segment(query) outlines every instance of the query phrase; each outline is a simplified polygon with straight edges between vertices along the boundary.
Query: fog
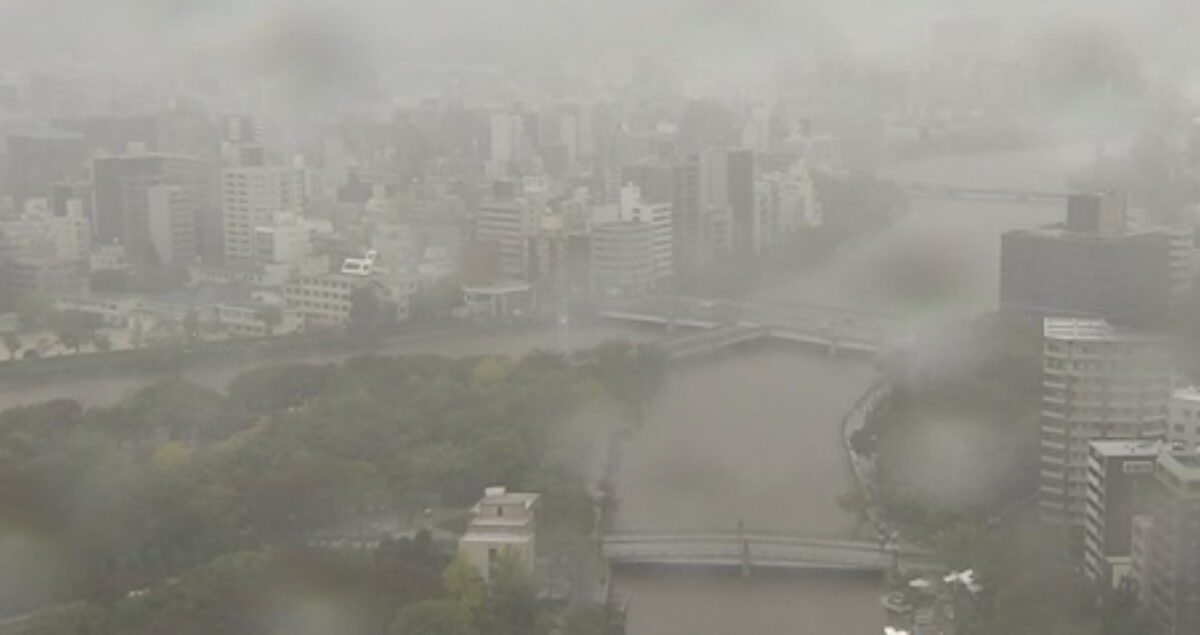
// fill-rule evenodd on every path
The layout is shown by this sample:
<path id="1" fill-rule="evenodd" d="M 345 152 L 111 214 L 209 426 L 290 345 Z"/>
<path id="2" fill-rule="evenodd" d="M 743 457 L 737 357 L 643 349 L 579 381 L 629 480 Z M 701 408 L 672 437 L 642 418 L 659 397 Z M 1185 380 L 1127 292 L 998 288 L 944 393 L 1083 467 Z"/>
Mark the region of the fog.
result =
<path id="1" fill-rule="evenodd" d="M 1200 552 L 1174 526 L 1200 522 L 1193 501 L 1200 478 L 1200 272 L 1200 2 L 1177 0 L 0 0 L 0 633 L 28 635 L 278 635 L 725 635 L 730 634 L 1195 635 L 1200 613 L 1166 600 L 1200 595 Z"/>

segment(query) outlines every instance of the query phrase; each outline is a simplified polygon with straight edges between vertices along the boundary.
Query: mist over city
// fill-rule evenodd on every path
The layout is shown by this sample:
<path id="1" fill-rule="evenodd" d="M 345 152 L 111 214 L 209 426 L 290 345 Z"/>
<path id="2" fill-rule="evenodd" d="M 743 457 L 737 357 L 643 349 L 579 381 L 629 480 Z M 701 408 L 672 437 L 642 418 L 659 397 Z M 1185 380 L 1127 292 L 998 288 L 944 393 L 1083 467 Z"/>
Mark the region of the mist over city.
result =
<path id="1" fill-rule="evenodd" d="M 1200 4 L 1184 0 L 741 0 L 391 0 L 0 0 L 0 635 L 1173 635 L 1200 634 L 1200 62 Z"/>

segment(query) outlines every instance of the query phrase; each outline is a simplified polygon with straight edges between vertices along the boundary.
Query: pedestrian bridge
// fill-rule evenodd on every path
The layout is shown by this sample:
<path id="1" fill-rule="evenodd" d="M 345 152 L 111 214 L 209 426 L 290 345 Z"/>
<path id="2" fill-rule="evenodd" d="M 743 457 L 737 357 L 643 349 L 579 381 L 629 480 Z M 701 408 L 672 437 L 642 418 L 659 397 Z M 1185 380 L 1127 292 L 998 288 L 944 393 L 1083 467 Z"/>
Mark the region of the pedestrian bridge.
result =
<path id="1" fill-rule="evenodd" d="M 897 568 L 904 570 L 937 568 L 930 553 L 889 543 L 828 539 L 753 532 L 735 533 L 659 534 L 620 533 L 605 536 L 602 545 L 603 556 L 613 566 L 649 565 L 654 566 L 730 567 L 740 569 L 744 575 L 756 568 L 806 570 L 881 572 Z"/>

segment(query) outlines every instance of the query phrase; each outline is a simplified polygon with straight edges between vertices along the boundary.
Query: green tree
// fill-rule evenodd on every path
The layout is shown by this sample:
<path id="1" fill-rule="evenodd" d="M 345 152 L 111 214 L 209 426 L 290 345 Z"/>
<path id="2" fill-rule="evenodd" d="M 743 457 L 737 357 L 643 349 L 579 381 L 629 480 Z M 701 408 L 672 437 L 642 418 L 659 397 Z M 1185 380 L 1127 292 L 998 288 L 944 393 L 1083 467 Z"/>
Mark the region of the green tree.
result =
<path id="1" fill-rule="evenodd" d="M 460 552 L 445 569 L 442 576 L 443 584 L 449 596 L 472 616 L 476 616 L 484 609 L 487 596 L 487 586 L 480 573 Z"/>
<path id="2" fill-rule="evenodd" d="M 80 601 L 57 607 L 38 616 L 23 633 L 27 635 L 102 635 L 108 632 L 107 613 L 102 607 L 84 601 Z"/>
<path id="3" fill-rule="evenodd" d="M 592 364 L 598 379 L 621 407 L 624 415 L 630 423 L 639 426 L 643 423 L 649 407 L 661 388 L 665 377 L 666 361 L 660 352 L 652 347 L 634 345 L 627 342 L 618 341 L 604 343 L 591 350 Z"/>
<path id="4" fill-rule="evenodd" d="M 335 374 L 335 370 L 327 366 L 300 364 L 259 367 L 242 373 L 230 382 L 227 391 L 231 405 L 254 414 L 262 414 L 299 406 L 305 401 L 317 395 L 326 388 Z"/>
<path id="5" fill-rule="evenodd" d="M 433 599 L 414 602 L 400 610 L 390 630 L 392 635 L 477 635 L 479 632 L 474 623 L 473 616 L 462 604 L 452 599 Z"/>
<path id="6" fill-rule="evenodd" d="M 538 632 L 538 618 L 535 593 L 532 580 L 521 558 L 514 550 L 507 549 L 500 552 L 492 565 L 489 573 L 488 598 L 484 615 L 485 625 L 482 631 L 499 635 L 530 635 Z"/>

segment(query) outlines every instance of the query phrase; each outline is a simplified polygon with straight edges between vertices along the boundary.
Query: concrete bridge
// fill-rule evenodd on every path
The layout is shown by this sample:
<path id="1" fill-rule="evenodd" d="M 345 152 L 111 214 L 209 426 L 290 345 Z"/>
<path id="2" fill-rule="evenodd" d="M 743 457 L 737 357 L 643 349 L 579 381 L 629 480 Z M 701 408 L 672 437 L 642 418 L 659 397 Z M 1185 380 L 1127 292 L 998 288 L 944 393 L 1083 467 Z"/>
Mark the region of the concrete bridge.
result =
<path id="1" fill-rule="evenodd" d="M 1065 192 L 982 187 L 966 187 L 953 185 L 932 183 L 898 183 L 910 198 L 919 199 L 950 200 L 967 200 L 972 201 L 1029 204 L 1049 204 L 1065 202 L 1068 196 Z"/>
<path id="2" fill-rule="evenodd" d="M 790 304 L 755 301 L 738 301 L 676 296 L 639 296 L 611 302 L 600 310 L 603 318 L 666 326 L 669 330 L 677 328 L 700 329 L 700 333 L 690 333 L 659 344 L 671 358 L 677 358 L 706 353 L 744 342 L 765 338 L 790 341 L 824 347 L 833 355 L 845 351 L 871 354 L 885 352 L 900 342 L 896 334 L 899 330 L 891 319 L 884 315 L 819 305 Z"/>
<path id="3" fill-rule="evenodd" d="M 928 552 L 886 543 L 816 538 L 800 536 L 744 531 L 725 533 L 622 533 L 605 536 L 602 546 L 603 557 L 613 566 L 629 566 L 638 565 L 692 567 L 722 567 L 737 568 L 746 576 L 755 568 L 776 569 L 881 572 L 892 570 L 934 569 L 938 566 Z"/>

